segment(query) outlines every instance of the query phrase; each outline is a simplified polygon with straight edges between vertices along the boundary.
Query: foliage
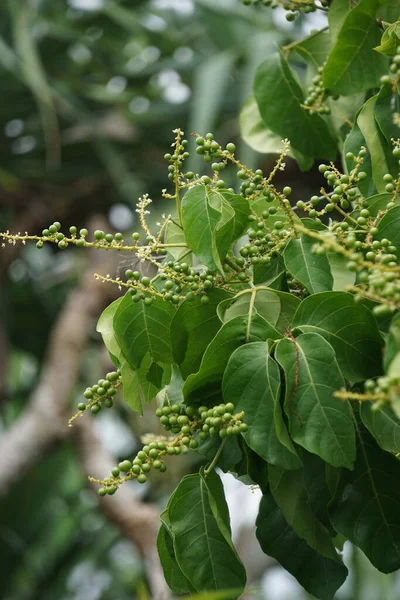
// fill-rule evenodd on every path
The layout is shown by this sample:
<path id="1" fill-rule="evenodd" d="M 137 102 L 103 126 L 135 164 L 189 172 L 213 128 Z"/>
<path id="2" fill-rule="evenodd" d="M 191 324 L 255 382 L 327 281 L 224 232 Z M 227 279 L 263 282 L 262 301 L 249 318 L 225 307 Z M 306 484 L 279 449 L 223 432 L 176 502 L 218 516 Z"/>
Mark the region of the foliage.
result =
<path id="1" fill-rule="evenodd" d="M 99 496 L 113 495 L 124 482 L 134 479 L 143 484 L 152 468 L 165 472 L 164 456 L 196 451 L 209 461 L 200 472 L 183 478 L 162 514 L 158 547 L 167 582 L 176 594 L 231 589 L 231 598 L 238 598 L 247 582 L 243 566 L 232 543 L 228 511 L 216 465 L 264 491 L 256 528 L 261 548 L 282 563 L 310 593 L 323 600 L 331 599 L 348 574 L 340 555 L 339 543 L 344 537 L 360 548 L 380 571 L 388 573 L 400 568 L 399 465 L 400 390 L 399 165 L 400 152 L 398 98 L 400 47 L 392 52 L 395 23 L 380 32 L 378 16 L 400 13 L 398 2 L 381 3 L 362 0 L 357 4 L 334 0 L 328 14 L 330 32 L 320 31 L 271 55 L 259 66 L 254 83 L 254 96 L 246 105 L 242 126 L 252 123 L 245 137 L 257 136 L 254 144 L 279 136 L 286 138 L 272 172 L 253 170 L 238 160 L 234 143 L 220 144 L 211 133 L 194 135 L 197 154 L 210 164 L 212 173 L 203 176 L 186 168 L 192 149 L 179 128 L 170 152 L 165 155 L 172 189 L 163 190 L 163 197 L 176 205 L 176 215 L 163 215 L 155 230 L 147 223 L 151 199 L 145 194 L 136 205 L 142 232 L 133 232 L 131 242 L 122 235 L 95 231 L 89 242 L 89 231 L 72 226 L 66 235 L 57 221 L 38 235 L 2 233 L 3 243 L 34 240 L 38 248 L 53 243 L 61 250 L 73 246 L 130 252 L 155 268 L 154 278 L 128 268 L 123 278 L 97 274 L 97 278 L 117 285 L 127 293 L 106 309 L 97 325 L 117 369 L 86 391 L 78 415 L 111 407 L 116 388 L 122 386 L 126 402 L 138 412 L 157 395 L 156 414 L 167 433 L 166 437 L 147 436 L 136 458 L 123 460 L 100 484 Z M 310 168 L 315 159 L 334 160 L 340 148 L 344 167 L 334 162 L 318 165 L 326 184 L 308 201 L 291 206 L 289 185 L 280 190 L 273 181 L 291 150 L 302 169 Z M 306 62 L 308 74 L 300 81 L 289 62 L 293 56 Z M 239 190 L 229 187 L 222 174 L 233 166 L 241 183 Z M 288 7 L 296 13 L 299 1 Z"/>

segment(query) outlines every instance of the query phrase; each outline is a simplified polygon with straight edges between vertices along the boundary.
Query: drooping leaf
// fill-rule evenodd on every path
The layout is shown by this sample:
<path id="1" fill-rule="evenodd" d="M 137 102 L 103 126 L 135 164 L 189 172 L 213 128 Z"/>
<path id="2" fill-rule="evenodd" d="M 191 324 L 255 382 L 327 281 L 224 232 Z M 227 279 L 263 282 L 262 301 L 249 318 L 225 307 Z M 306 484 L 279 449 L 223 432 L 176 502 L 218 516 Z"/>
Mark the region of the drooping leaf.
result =
<path id="1" fill-rule="evenodd" d="M 305 540 L 300 538 L 288 524 L 269 490 L 265 490 L 263 495 L 256 523 L 256 532 L 257 538 L 264 553 L 274 558 L 288 571 L 293 575 L 306 590 L 320 600 L 332 600 L 336 591 L 346 579 L 347 573 L 346 567 L 337 560 L 333 560 L 321 554 L 308 545 Z"/>
<path id="2" fill-rule="evenodd" d="M 246 580 L 245 570 L 232 545 L 228 543 L 225 537 L 227 531 L 221 532 L 218 521 L 211 508 L 209 493 L 201 475 L 195 474 L 183 478 L 171 497 L 168 506 L 168 513 L 171 530 L 173 534 L 173 544 L 176 558 L 180 568 L 185 576 L 197 591 L 218 590 L 237 588 L 243 591 Z M 218 504 L 214 503 L 214 510 L 221 502 L 220 496 Z M 224 520 L 223 516 L 219 517 Z"/>
<path id="3" fill-rule="evenodd" d="M 351 411 L 348 404 L 333 397 L 333 393 L 344 386 L 344 380 L 337 363 L 333 349 L 323 337 L 316 333 L 305 333 L 294 339 L 284 339 L 279 341 L 276 351 L 276 359 L 284 370 L 286 387 L 285 408 L 289 424 L 289 430 L 293 440 L 310 452 L 315 453 L 328 463 L 337 467 L 342 466 L 351 469 L 355 456 L 355 437 Z"/>
<path id="4" fill-rule="evenodd" d="M 266 461 L 285 469 L 299 468 L 301 464 L 286 429 L 282 414 L 280 403 L 280 375 L 278 366 L 269 354 L 268 344 L 264 342 L 253 342 L 240 347 L 231 356 L 224 373 L 222 388 L 224 400 L 233 402 L 237 412 L 244 411 L 244 421 L 250 428 L 243 435 L 249 447 Z"/>
<path id="5" fill-rule="evenodd" d="M 147 306 L 143 301 L 133 302 L 132 297 L 128 292 L 119 304 L 115 313 L 113 323 L 116 339 L 126 359 L 133 369 L 140 367 L 144 356 L 148 353 L 155 362 L 171 364 L 173 362 L 170 335 L 170 327 L 176 308 L 170 303 L 158 298 L 153 299 L 152 305 Z"/>
<path id="6" fill-rule="evenodd" d="M 218 270 L 222 271 L 222 262 L 226 256 L 233 237 L 235 226 L 235 212 L 233 208 L 222 194 L 203 185 L 197 185 L 189 190 L 182 199 L 182 225 L 184 230 L 186 243 L 204 265 L 213 271 Z"/>
<path id="7" fill-rule="evenodd" d="M 133 410 L 143 414 L 142 403 L 149 403 L 156 395 L 160 388 L 155 386 L 152 382 L 149 381 L 147 375 L 152 363 L 150 356 L 147 353 L 138 369 L 133 369 L 126 359 L 122 356 L 121 363 L 121 375 L 124 400 Z"/>
<path id="8" fill-rule="evenodd" d="M 255 341 L 265 341 L 270 338 L 275 339 L 276 331 L 268 322 L 256 313 L 252 312 L 246 315 L 238 316 L 231 319 L 224 324 L 210 343 L 205 352 L 198 372 L 189 376 L 183 389 L 184 396 L 187 403 L 216 404 L 222 393 L 221 389 L 223 373 L 230 357 L 234 350 L 243 344 Z"/>
<path id="9" fill-rule="evenodd" d="M 332 537 L 337 536 L 333 528 L 328 515 L 328 505 L 332 497 L 331 491 L 329 485 L 328 479 L 332 481 L 334 472 L 339 473 L 340 470 L 328 464 L 315 454 L 310 453 L 303 450 L 301 454 L 301 458 L 303 463 L 303 472 L 304 482 L 307 494 L 308 502 L 313 513 L 329 532 Z M 328 474 L 328 470 L 332 471 Z"/>
<path id="10" fill-rule="evenodd" d="M 379 375 L 382 371 L 381 360 L 383 341 L 379 332 L 375 318 L 368 308 L 360 304 L 356 304 L 352 295 L 344 292 L 324 292 L 307 297 L 302 301 L 297 310 L 291 327 L 298 327 L 304 332 L 314 332 L 319 334 L 327 340 L 335 350 L 337 360 L 344 376 L 350 380 L 355 382 Z"/>
<path id="11" fill-rule="evenodd" d="M 174 221 L 170 220 L 167 224 L 165 229 L 164 242 L 166 244 L 180 244 L 185 245 L 185 235 L 182 227 Z M 188 253 L 187 247 L 180 247 L 169 247 L 168 252 L 175 261 L 178 261 L 185 257 L 185 261 L 190 263 Z"/>
<path id="12" fill-rule="evenodd" d="M 333 280 L 333 284 L 332 291 L 346 291 L 347 287 L 354 285 L 355 280 L 356 276 L 354 272 L 350 271 L 347 267 L 347 260 L 345 257 L 334 252 L 327 252 L 326 256 L 328 260 Z"/>
<path id="13" fill-rule="evenodd" d="M 377 410 L 374 410 L 374 404 L 362 401 L 360 409 L 360 416 L 364 424 L 383 450 L 397 454 L 400 452 L 400 421 L 389 405 L 385 405 Z"/>
<path id="14" fill-rule="evenodd" d="M 332 542 L 331 536 L 326 528 L 317 518 L 310 506 L 304 478 L 302 471 L 285 471 L 270 465 L 268 469 L 270 490 L 275 500 L 282 512 L 283 516 L 288 524 L 300 538 L 305 540 L 309 546 L 324 556 L 333 560 L 339 561 L 337 553 Z"/>
<path id="15" fill-rule="evenodd" d="M 283 253 L 286 269 L 301 283 L 302 283 L 310 294 L 332 290 L 333 284 L 333 280 L 328 259 L 326 255 L 317 255 L 311 251 L 315 242 L 310 236 L 304 235 L 298 238 L 292 238 L 287 245 Z"/>
<path id="16" fill-rule="evenodd" d="M 332 523 L 336 530 L 343 535 L 362 550 L 376 568 L 385 573 L 392 572 L 400 567 L 400 513 L 399 509 L 400 501 L 400 462 L 390 454 L 381 450 L 368 433 L 360 427 L 358 433 L 357 459 L 355 465 L 354 471 L 342 470 L 338 491 L 329 508 Z"/>
<path id="17" fill-rule="evenodd" d="M 269 129 L 283 138 L 289 139 L 294 148 L 308 156 L 319 158 L 334 159 L 336 152 L 336 145 L 325 121 L 318 115 L 311 116 L 300 106 L 304 101 L 304 94 L 301 87 L 296 79 L 285 58 L 279 52 L 271 55 L 259 66 L 255 77 L 254 93 L 262 118 Z"/>
<path id="18" fill-rule="evenodd" d="M 172 539 L 166 526 L 163 523 L 160 528 L 157 540 L 157 548 L 164 574 L 165 579 L 168 585 L 171 589 L 173 593 L 178 594 L 188 593 L 191 588 L 190 584 L 180 569 L 175 556 Z"/>
<path id="19" fill-rule="evenodd" d="M 181 304 L 176 312 L 171 324 L 171 337 L 174 361 L 179 364 L 182 375 L 185 378 L 192 373 L 196 372 L 199 368 L 204 351 L 215 335 L 220 327 L 221 323 L 216 313 L 216 309 L 219 303 L 228 297 L 228 293 L 222 290 L 216 289 L 211 289 L 208 293 L 209 303 L 203 304 L 200 297 L 195 297 L 194 301 L 186 301 Z"/>
<path id="20" fill-rule="evenodd" d="M 379 0 L 361 0 L 347 15 L 342 25 L 334 47 L 328 58 L 323 71 L 323 86 L 334 94 L 351 95 L 378 85 L 380 77 L 387 71 L 387 60 L 373 49 L 380 41 L 380 31 L 375 16 L 379 4 Z"/>
<path id="21" fill-rule="evenodd" d="M 219 457 L 216 466 L 225 473 L 235 471 L 235 466 L 242 458 L 242 451 L 237 436 L 230 436 L 225 444 Z M 206 441 L 202 442 L 196 451 L 205 457 L 211 463 L 215 456 L 221 444 L 221 439 L 209 437 Z"/>

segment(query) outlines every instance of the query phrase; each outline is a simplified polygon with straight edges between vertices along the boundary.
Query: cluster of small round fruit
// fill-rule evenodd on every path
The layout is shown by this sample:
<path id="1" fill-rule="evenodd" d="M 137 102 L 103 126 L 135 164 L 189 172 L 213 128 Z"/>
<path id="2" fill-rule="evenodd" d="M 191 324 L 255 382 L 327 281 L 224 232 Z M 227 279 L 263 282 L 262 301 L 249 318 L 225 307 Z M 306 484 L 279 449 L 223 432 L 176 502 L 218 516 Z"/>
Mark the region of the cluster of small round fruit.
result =
<path id="1" fill-rule="evenodd" d="M 312 78 L 312 83 L 307 90 L 307 95 L 303 103 L 303 107 L 307 110 L 310 115 L 318 114 L 321 115 L 330 114 L 331 110 L 329 106 L 325 102 L 325 101 L 329 94 L 323 85 L 322 76 L 323 66 L 318 67 L 318 73 Z"/>
<path id="2" fill-rule="evenodd" d="M 157 409 L 156 413 L 165 430 L 177 435 L 173 438 L 159 438 L 146 444 L 133 460 L 124 460 L 111 470 L 111 476 L 99 481 L 92 479 L 103 486 L 98 491 L 99 496 L 113 495 L 119 486 L 125 481 L 135 479 L 140 483 L 145 483 L 147 479 L 147 474 L 154 468 L 161 472 L 165 472 L 167 468 L 162 458 L 167 455 L 178 455 L 186 452 L 190 449 L 196 450 L 201 442 L 211 437 L 224 439 L 232 435 L 238 435 L 247 431 L 248 427 L 242 420 L 244 415 L 243 411 L 234 415 L 235 408 L 232 403 L 218 405 L 212 408 L 202 406 L 198 408 L 181 404 L 169 404 Z"/>
<path id="3" fill-rule="evenodd" d="M 274 9 L 280 7 L 290 12 L 286 13 L 286 18 L 288 21 L 292 21 L 301 13 L 305 13 L 305 14 L 314 12 L 318 9 L 326 10 L 328 6 L 328 0 L 320 0 L 318 3 L 313 0 L 242 0 L 242 3 L 247 6 L 253 5 L 256 6 L 261 5 L 270 7 Z"/>
<path id="4" fill-rule="evenodd" d="M 156 414 L 160 419 L 160 422 L 166 430 L 175 433 L 180 433 L 184 435 L 181 441 L 182 444 L 187 445 L 191 448 L 197 448 L 198 444 L 197 440 L 189 437 L 195 432 L 199 431 L 199 439 L 204 440 L 210 437 L 219 437 L 223 438 L 232 435 L 237 435 L 248 430 L 248 425 L 242 422 L 243 413 L 234 414 L 235 407 L 232 403 L 222 404 L 211 408 L 204 406 L 197 407 L 175 404 L 157 409 Z"/>
<path id="5" fill-rule="evenodd" d="M 69 421 L 70 424 L 80 415 L 89 409 L 94 415 L 100 412 L 103 406 L 110 409 L 113 405 L 113 398 L 117 392 L 118 387 L 121 385 L 121 372 L 120 369 L 107 373 L 105 379 L 99 379 L 96 385 L 86 388 L 83 394 L 84 398 L 89 402 L 81 402 L 77 405 L 78 411 Z"/>
<path id="6" fill-rule="evenodd" d="M 35 236 L 37 240 L 36 247 L 42 248 L 45 242 L 57 243 L 59 249 L 66 249 L 70 244 L 80 247 L 91 246 L 109 248 L 111 247 L 121 249 L 124 247 L 125 243 L 122 233 L 118 232 L 114 233 L 106 233 L 101 230 L 95 230 L 93 236 L 93 242 L 88 242 L 87 239 L 89 233 L 87 229 L 83 228 L 78 231 L 77 227 L 73 226 L 69 227 L 70 238 L 61 232 L 61 222 L 55 222 L 47 228 L 43 229 L 42 234 L 39 239 Z M 135 231 L 132 235 L 133 244 L 136 245 L 141 235 Z"/>

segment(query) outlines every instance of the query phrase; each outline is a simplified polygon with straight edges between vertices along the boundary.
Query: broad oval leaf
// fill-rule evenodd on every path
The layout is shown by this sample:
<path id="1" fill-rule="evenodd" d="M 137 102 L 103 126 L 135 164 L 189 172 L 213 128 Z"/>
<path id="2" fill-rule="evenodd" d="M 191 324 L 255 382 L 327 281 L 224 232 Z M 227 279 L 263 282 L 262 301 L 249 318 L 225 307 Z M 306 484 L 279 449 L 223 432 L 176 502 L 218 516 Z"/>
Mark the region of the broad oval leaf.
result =
<path id="1" fill-rule="evenodd" d="M 155 298 L 149 307 L 142 301 L 134 302 L 131 295 L 127 293 L 119 304 L 115 313 L 113 323 L 116 339 L 127 361 L 133 369 L 139 368 L 145 355 L 148 353 L 155 362 L 172 364 L 173 360 L 170 336 L 170 327 L 176 308 L 170 303 L 159 298 Z"/>
<path id="2" fill-rule="evenodd" d="M 241 345 L 254 341 L 265 341 L 269 339 L 276 339 L 276 330 L 264 319 L 256 313 L 252 312 L 246 316 L 236 316 L 224 324 L 210 343 L 205 352 L 198 372 L 189 376 L 183 389 L 184 396 L 187 403 L 200 403 L 210 405 L 218 403 L 222 393 L 222 379 L 225 368 L 232 353 Z"/>
<path id="3" fill-rule="evenodd" d="M 182 572 L 176 560 L 172 538 L 165 524 L 162 522 L 157 539 L 157 548 L 165 579 L 174 594 L 181 594 L 188 593 L 191 588 L 190 584 Z"/>
<path id="4" fill-rule="evenodd" d="M 387 60 L 373 49 L 380 41 L 380 30 L 375 18 L 379 0 L 361 0 L 355 8 L 349 12 L 342 24 L 335 45 L 328 58 L 323 71 L 323 77 L 324 87 L 333 93 L 348 96 L 378 85 L 380 77 L 387 71 Z"/>
<path id="5" fill-rule="evenodd" d="M 285 58 L 279 53 L 273 53 L 258 67 L 254 83 L 254 93 L 262 118 L 269 129 L 283 138 L 289 139 L 293 147 L 308 156 L 333 160 L 336 154 L 336 144 L 325 121 L 318 115 L 311 116 L 301 105 L 304 101 L 304 93 L 294 74 Z"/>
<path id="6" fill-rule="evenodd" d="M 383 342 L 374 316 L 368 308 L 360 304 L 356 304 L 352 295 L 344 292 L 324 292 L 307 297 L 302 301 L 297 310 L 291 327 L 299 328 L 304 332 L 314 332 L 319 334 L 327 340 L 335 350 L 336 358 L 345 377 L 354 382 L 363 380 L 381 374 L 382 370 L 382 352 Z"/>
<path id="7" fill-rule="evenodd" d="M 360 428 L 358 432 L 358 439 L 357 458 L 354 471 L 342 470 L 338 491 L 329 508 L 330 517 L 334 528 L 362 550 L 376 568 L 385 573 L 393 572 L 400 567 L 400 489 L 399 485 L 400 477 L 400 462 L 390 454 L 380 449 L 368 433 Z"/>
<path id="8" fill-rule="evenodd" d="M 333 560 L 321 554 L 307 544 L 305 540 L 300 538 L 288 524 L 269 490 L 265 490 L 262 498 L 256 523 L 256 532 L 257 538 L 264 553 L 276 559 L 285 569 L 291 573 L 306 590 L 320 600 L 332 600 L 337 590 L 345 581 L 347 574 L 347 568 L 338 560 Z"/>
<path id="9" fill-rule="evenodd" d="M 197 185 L 186 192 L 182 200 L 182 225 L 184 230 L 186 242 L 191 250 L 195 253 L 199 260 L 212 271 L 222 270 L 222 262 L 225 258 L 233 238 L 235 227 L 235 211 L 226 199 L 223 194 L 204 185 Z"/>
<path id="10" fill-rule="evenodd" d="M 211 289 L 208 293 L 209 303 L 203 304 L 200 297 L 195 297 L 193 301 L 185 301 L 179 306 L 171 323 L 171 337 L 174 361 L 179 364 L 183 378 L 186 378 L 192 373 L 196 372 L 200 365 L 203 354 L 206 348 L 216 334 L 221 324 L 216 312 L 218 304 L 229 296 L 228 292 L 218 289 Z"/>
<path id="11" fill-rule="evenodd" d="M 123 298 L 119 298 L 112 302 L 102 313 L 97 324 L 96 329 L 102 336 L 105 345 L 109 353 L 118 360 L 120 359 L 121 349 L 116 339 L 113 324 L 114 316 Z"/>
<path id="12" fill-rule="evenodd" d="M 291 239 L 285 249 L 283 255 L 286 268 L 292 275 L 296 279 L 303 284 L 310 294 L 332 290 L 333 284 L 333 280 L 330 267 L 330 264 L 326 255 L 317 255 L 311 251 L 315 243 L 313 239 L 305 234 L 300 237 Z"/>
<path id="13" fill-rule="evenodd" d="M 289 424 L 289 430 L 294 441 L 310 452 L 315 453 L 328 463 L 336 467 L 343 466 L 351 470 L 355 456 L 355 437 L 352 416 L 348 402 L 343 402 L 333 397 L 333 392 L 343 387 L 345 382 L 338 366 L 333 349 L 323 337 L 315 333 L 305 333 L 294 339 L 283 339 L 277 344 L 276 359 L 284 370 L 286 386 L 285 409 Z"/>
<path id="14" fill-rule="evenodd" d="M 374 410 L 374 404 L 362 401 L 360 409 L 360 416 L 364 424 L 383 450 L 396 454 L 400 453 L 400 421 L 389 405 L 385 405 L 378 410 Z"/>
<path id="15" fill-rule="evenodd" d="M 197 591 L 218 590 L 237 588 L 242 592 L 246 582 L 245 569 L 232 545 L 226 538 L 226 528 L 220 529 L 220 518 L 224 522 L 223 513 L 216 519 L 215 510 L 221 510 L 221 496 L 217 503 L 214 496 L 214 512 L 211 507 L 209 491 L 201 475 L 196 474 L 184 477 L 169 500 L 168 507 L 169 524 L 173 535 L 173 544 L 176 558 L 180 568 L 185 576 Z"/>
<path id="16" fill-rule="evenodd" d="M 276 502 L 282 511 L 284 518 L 298 536 L 306 541 L 309 546 L 324 556 L 336 561 L 340 561 L 331 538 L 330 534 L 323 524 L 319 521 L 310 507 L 306 485 L 302 471 L 285 471 L 269 465 L 268 472 L 270 489 Z"/>
<path id="17" fill-rule="evenodd" d="M 235 405 L 236 412 L 244 411 L 244 421 L 250 428 L 243 435 L 249 447 L 267 462 L 279 466 L 284 469 L 295 469 L 301 467 L 301 462 L 297 455 L 289 436 L 283 418 L 280 403 L 280 391 L 281 387 L 279 367 L 269 354 L 268 344 L 264 342 L 253 342 L 239 348 L 232 354 L 224 373 L 222 387 L 223 395 L 225 402 L 232 401 Z"/>

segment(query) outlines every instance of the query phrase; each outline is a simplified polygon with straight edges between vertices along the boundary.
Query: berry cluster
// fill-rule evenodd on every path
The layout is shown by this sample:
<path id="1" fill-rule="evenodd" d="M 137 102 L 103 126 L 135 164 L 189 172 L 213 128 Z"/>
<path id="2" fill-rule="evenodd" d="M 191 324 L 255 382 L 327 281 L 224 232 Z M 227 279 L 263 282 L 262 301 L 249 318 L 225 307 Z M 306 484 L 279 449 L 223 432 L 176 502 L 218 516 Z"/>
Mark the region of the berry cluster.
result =
<path id="1" fill-rule="evenodd" d="M 129 480 L 135 479 L 140 483 L 146 483 L 147 475 L 153 468 L 165 473 L 166 466 L 162 458 L 168 455 L 178 455 L 199 447 L 199 443 L 211 437 L 227 438 L 232 435 L 237 435 L 248 430 L 247 425 L 242 421 L 244 412 L 234 414 L 235 409 L 233 403 L 228 403 L 209 408 L 203 406 L 198 408 L 181 404 L 166 405 L 157 409 L 156 414 L 165 429 L 176 435 L 176 437 L 160 437 L 147 443 L 132 461 L 124 460 L 111 470 L 111 476 L 101 480 L 90 479 L 102 485 L 98 492 L 99 496 L 113 495 L 122 483 Z"/>
<path id="2" fill-rule="evenodd" d="M 97 384 L 87 388 L 86 389 L 83 394 L 84 398 L 89 402 L 80 402 L 77 407 L 79 411 L 72 416 L 69 422 L 70 427 L 75 419 L 89 409 L 94 415 L 100 412 L 103 406 L 110 409 L 113 405 L 113 398 L 122 382 L 120 369 L 107 373 L 105 379 L 98 380 Z"/>
<path id="3" fill-rule="evenodd" d="M 304 101 L 302 106 L 308 111 L 310 115 L 318 114 L 321 115 L 330 114 L 331 110 L 329 106 L 325 102 L 325 101 L 329 95 L 328 91 L 323 87 L 322 76 L 323 66 L 320 66 L 317 73 L 312 80 L 312 85 L 308 86 L 307 92 L 308 94 Z"/>
<path id="4" fill-rule="evenodd" d="M 396 53 L 393 57 L 389 68 L 390 74 L 382 76 L 380 79 L 381 84 L 385 85 L 389 83 L 397 94 L 397 86 L 400 80 L 400 46 L 396 49 Z"/>
<path id="5" fill-rule="evenodd" d="M 317 2 L 314 0 L 242 0 L 242 3 L 247 6 L 253 5 L 256 6 L 261 5 L 270 7 L 274 9 L 280 7 L 290 12 L 286 13 L 286 19 L 289 21 L 293 21 L 298 15 L 302 13 L 306 14 L 314 12 L 318 9 L 321 10 L 327 10 L 328 4 L 328 0 L 321 0 Z"/>

